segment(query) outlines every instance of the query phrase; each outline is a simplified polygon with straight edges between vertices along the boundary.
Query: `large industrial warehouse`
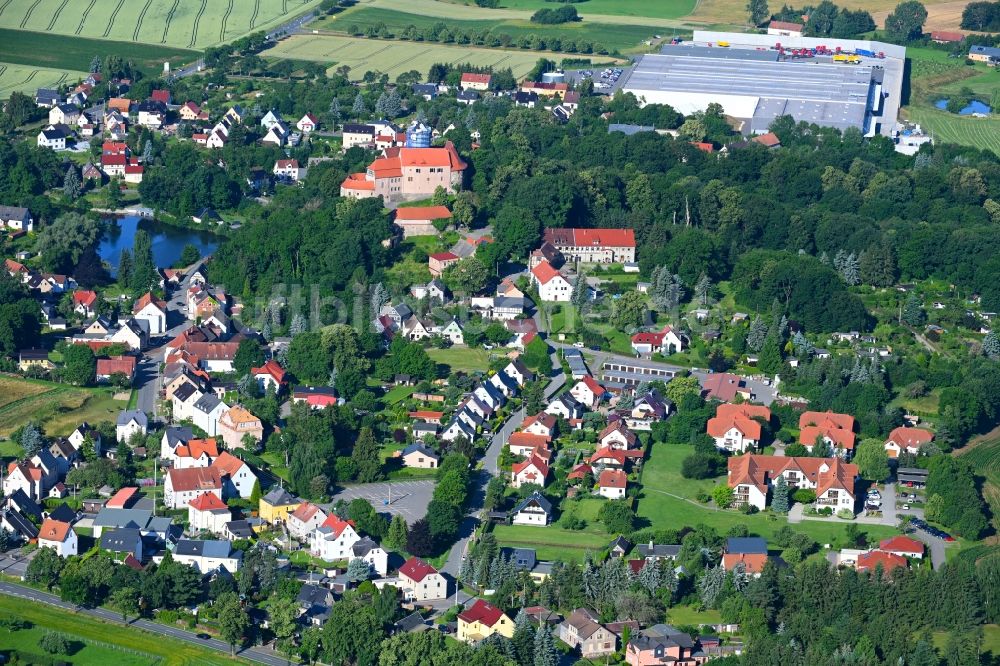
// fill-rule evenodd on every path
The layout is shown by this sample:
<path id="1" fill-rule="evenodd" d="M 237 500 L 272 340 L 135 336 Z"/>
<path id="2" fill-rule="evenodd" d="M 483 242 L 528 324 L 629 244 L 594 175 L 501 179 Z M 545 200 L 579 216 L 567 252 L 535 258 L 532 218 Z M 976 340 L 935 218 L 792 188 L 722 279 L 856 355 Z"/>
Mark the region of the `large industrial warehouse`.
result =
<path id="1" fill-rule="evenodd" d="M 894 45 L 868 41 L 781 37 L 697 31 L 691 43 L 664 46 L 661 53 L 641 55 L 621 89 L 633 93 L 645 103 L 668 104 L 685 115 L 706 109 L 713 102 L 721 104 L 726 115 L 745 121 L 743 131 L 748 134 L 765 132 L 776 117 L 789 114 L 796 120 L 839 129 L 856 128 L 867 134 L 890 134 L 895 124 L 900 102 L 905 48 Z M 844 52 L 873 52 L 877 57 L 862 57 L 859 64 L 836 63 L 831 56 L 791 58 L 775 49 L 776 40 L 780 40 L 787 54 L 790 49 L 823 47 Z"/>

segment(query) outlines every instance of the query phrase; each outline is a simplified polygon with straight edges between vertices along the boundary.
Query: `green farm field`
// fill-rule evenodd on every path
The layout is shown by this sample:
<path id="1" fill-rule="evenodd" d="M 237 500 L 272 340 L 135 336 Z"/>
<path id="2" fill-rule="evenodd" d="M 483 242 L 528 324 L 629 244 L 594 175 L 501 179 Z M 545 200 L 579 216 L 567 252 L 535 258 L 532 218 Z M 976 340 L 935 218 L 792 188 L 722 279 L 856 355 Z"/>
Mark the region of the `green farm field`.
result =
<path id="1" fill-rule="evenodd" d="M 0 99 L 5 99 L 13 92 L 33 91 L 41 87 L 53 87 L 85 77 L 85 73 L 68 71 L 0 62 Z"/>
<path id="2" fill-rule="evenodd" d="M 922 106 L 915 106 L 906 109 L 906 117 L 911 120 L 920 124 L 924 130 L 932 135 L 936 141 L 975 147 L 989 150 L 1000 155 L 1000 119 L 962 117 L 939 110 Z"/>
<path id="3" fill-rule="evenodd" d="M 553 6 L 543 0 L 501 0 L 500 8 L 488 9 L 479 7 L 471 0 L 362 0 L 358 6 L 391 9 L 428 17 L 453 20 L 483 20 L 490 21 L 511 20 L 528 21 L 536 9 Z M 642 0 L 587 0 L 574 5 L 583 19 L 595 22 L 667 27 L 679 26 L 684 22 L 676 20 L 692 12 L 698 4 L 696 0 L 654 0 L 646 2 Z"/>
<path id="4" fill-rule="evenodd" d="M 544 39 L 558 38 L 562 40 L 587 41 L 606 48 L 623 52 L 636 50 L 640 47 L 643 40 L 647 40 L 660 30 L 644 25 L 600 22 L 586 19 L 572 24 L 546 25 L 531 23 L 527 17 L 519 19 L 503 19 L 488 13 L 476 19 L 447 18 L 369 5 L 359 5 L 331 18 L 315 24 L 318 28 L 346 33 L 351 25 L 363 31 L 368 27 L 383 24 L 395 35 L 412 25 L 421 30 L 445 21 L 449 29 L 467 32 L 478 31 L 491 31 L 501 34 L 507 34 L 516 39 L 523 36 L 536 35 Z M 472 9 L 462 7 L 456 9 Z"/>
<path id="5" fill-rule="evenodd" d="M 509 67 L 516 78 L 528 73 L 542 55 L 536 52 L 396 41 L 379 40 L 333 35 L 295 35 L 278 43 L 274 48 L 267 51 L 268 57 L 329 63 L 332 69 L 336 66 L 347 65 L 358 74 L 367 70 L 376 70 L 387 74 L 392 78 L 403 72 L 415 70 L 425 73 L 433 64 L 444 62 L 459 64 L 470 63 L 474 65 L 501 69 Z M 606 62 L 607 57 L 596 56 Z"/>
<path id="6" fill-rule="evenodd" d="M 0 23 L 5 27 L 48 34 L 163 45 L 181 48 L 198 49 L 233 40 L 249 33 L 274 27 L 319 5 L 319 0 L 75 0 L 5 0 L 0 5 Z"/>
<path id="7" fill-rule="evenodd" d="M 81 67 L 86 68 L 95 55 L 103 56 L 113 54 L 132 61 L 141 69 L 154 75 L 162 68 L 163 62 L 169 61 L 173 66 L 194 61 L 201 55 L 196 51 L 153 45 L 80 38 L 68 39 L 61 35 L 0 28 L 0 62 L 65 71 L 69 74 L 68 80 L 82 79 L 85 75 L 76 76 Z M 1 17 L 0 25 L 4 25 Z"/>

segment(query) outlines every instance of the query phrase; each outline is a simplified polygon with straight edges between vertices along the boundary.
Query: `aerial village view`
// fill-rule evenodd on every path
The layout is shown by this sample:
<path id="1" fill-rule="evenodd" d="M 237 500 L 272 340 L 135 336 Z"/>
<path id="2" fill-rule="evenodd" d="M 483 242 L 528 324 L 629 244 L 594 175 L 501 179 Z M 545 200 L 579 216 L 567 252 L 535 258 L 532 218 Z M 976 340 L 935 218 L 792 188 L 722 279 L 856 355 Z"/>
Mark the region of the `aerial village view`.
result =
<path id="1" fill-rule="evenodd" d="M 1000 0 L 812 0 L 797 6 L 750 0 L 0 0 L 0 664 L 109 666 L 256 664 L 358 666 L 1000 666 L 1000 331 L 1000 86 Z"/>

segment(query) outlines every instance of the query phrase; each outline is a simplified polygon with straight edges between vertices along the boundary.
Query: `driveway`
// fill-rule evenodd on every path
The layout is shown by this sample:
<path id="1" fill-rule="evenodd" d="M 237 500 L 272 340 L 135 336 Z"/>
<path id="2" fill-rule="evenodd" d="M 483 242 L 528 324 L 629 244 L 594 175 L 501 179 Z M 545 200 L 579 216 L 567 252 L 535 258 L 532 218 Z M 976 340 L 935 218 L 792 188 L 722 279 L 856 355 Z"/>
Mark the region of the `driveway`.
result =
<path id="1" fill-rule="evenodd" d="M 347 502 L 360 498 L 369 501 L 376 510 L 394 515 L 402 515 L 409 525 L 426 515 L 427 507 L 431 500 L 436 481 L 429 479 L 425 480 L 406 480 L 344 486 L 332 496 L 329 503 L 322 505 L 324 509 L 328 509 L 339 500 Z"/>
<path id="2" fill-rule="evenodd" d="M 0 594 L 26 599 L 55 606 L 65 610 L 80 612 L 116 625 L 122 625 L 121 614 L 101 608 L 90 609 L 77 607 L 70 603 L 61 601 L 57 596 L 14 583 L 0 582 Z M 138 619 L 128 624 L 168 638 L 181 641 L 228 655 L 231 647 L 219 639 L 199 639 L 194 633 L 148 620 Z M 251 647 L 236 653 L 243 659 L 272 666 L 285 666 L 289 663 L 284 657 L 280 657 L 263 648 Z"/>

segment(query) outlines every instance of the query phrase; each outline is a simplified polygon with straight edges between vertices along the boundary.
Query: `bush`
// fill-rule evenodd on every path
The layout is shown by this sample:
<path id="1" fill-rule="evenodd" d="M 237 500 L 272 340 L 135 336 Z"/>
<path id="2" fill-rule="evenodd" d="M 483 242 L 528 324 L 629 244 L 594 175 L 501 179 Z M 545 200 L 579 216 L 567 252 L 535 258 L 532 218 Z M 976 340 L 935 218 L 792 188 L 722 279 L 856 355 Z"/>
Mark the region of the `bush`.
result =
<path id="1" fill-rule="evenodd" d="M 46 652 L 50 654 L 68 654 L 70 646 L 68 640 L 61 634 L 54 632 L 46 632 L 39 641 L 39 646 Z"/>
<path id="2" fill-rule="evenodd" d="M 794 492 L 792 496 L 795 502 L 802 504 L 812 504 L 816 499 L 816 494 L 814 490 L 808 489 L 799 489 Z"/>
<path id="3" fill-rule="evenodd" d="M 703 479 L 712 478 L 719 475 L 721 469 L 725 462 L 725 458 L 719 454 L 713 453 L 697 452 L 685 458 L 682 462 L 682 476 L 689 479 Z"/>
<path id="4" fill-rule="evenodd" d="M 838 510 L 836 514 L 838 518 L 846 520 L 854 520 L 855 516 L 853 512 L 849 509 L 846 508 Z"/>
<path id="5" fill-rule="evenodd" d="M 570 6 L 563 6 L 557 9 L 551 9 L 545 8 L 537 10 L 531 17 L 531 22 L 542 24 L 560 24 L 581 20 L 576 9 Z"/>

